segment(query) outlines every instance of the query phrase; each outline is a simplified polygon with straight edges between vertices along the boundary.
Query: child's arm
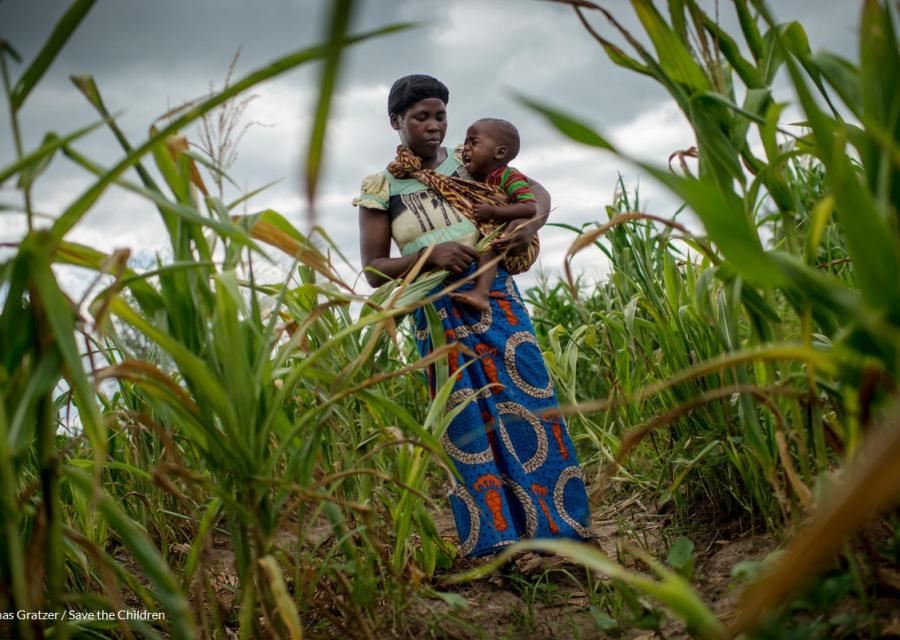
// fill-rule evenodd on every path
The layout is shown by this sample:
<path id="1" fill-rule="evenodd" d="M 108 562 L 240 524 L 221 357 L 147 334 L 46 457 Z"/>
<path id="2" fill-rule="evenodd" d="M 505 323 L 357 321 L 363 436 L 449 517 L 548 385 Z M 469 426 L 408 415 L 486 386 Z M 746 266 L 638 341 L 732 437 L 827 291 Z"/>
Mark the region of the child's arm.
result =
<path id="1" fill-rule="evenodd" d="M 480 222 L 506 222 L 519 219 L 529 219 L 534 217 L 537 212 L 537 206 L 535 201 L 531 200 L 502 206 L 498 206 L 483 204 L 476 205 L 473 211 L 474 217 Z"/>
<path id="2" fill-rule="evenodd" d="M 503 173 L 499 185 L 507 195 L 510 204 L 503 206 L 492 206 L 476 207 L 474 213 L 477 220 L 481 222 L 493 221 L 498 222 L 506 222 L 533 218 L 537 212 L 536 198 L 529 185 L 527 177 L 517 170 L 508 166 Z"/>
<path id="3" fill-rule="evenodd" d="M 523 251 L 528 247 L 534 234 L 546 223 L 551 207 L 551 198 L 549 193 L 540 183 L 528 178 L 528 186 L 535 196 L 538 213 L 532 218 L 509 222 L 505 231 L 498 237 L 493 240 L 492 245 L 495 251 L 500 252 L 508 251 L 513 254 Z"/>

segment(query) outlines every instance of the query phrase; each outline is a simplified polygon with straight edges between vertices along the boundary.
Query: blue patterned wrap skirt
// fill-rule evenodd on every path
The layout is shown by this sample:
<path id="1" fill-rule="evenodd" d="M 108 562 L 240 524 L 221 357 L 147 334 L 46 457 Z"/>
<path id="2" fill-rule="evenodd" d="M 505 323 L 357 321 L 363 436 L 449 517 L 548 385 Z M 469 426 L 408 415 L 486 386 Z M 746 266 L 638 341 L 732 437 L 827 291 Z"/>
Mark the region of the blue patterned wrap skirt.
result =
<path id="1" fill-rule="evenodd" d="M 446 343 L 463 342 L 479 359 L 463 369 L 458 369 L 472 357 L 459 352 L 450 354 L 449 370 L 456 378 L 447 410 L 477 395 L 451 423 L 441 442 L 463 478 L 448 493 L 463 554 L 472 557 L 493 554 L 522 538 L 591 538 L 590 512 L 583 478 L 566 425 L 558 411 L 557 399 L 530 319 L 513 278 L 501 265 L 491 287 L 489 312 L 479 312 L 444 295 L 433 303 L 442 324 Z M 417 347 L 423 356 L 432 351 L 432 340 L 424 309 L 420 308 L 415 313 Z M 447 282 L 470 275 L 477 267 L 473 264 L 465 273 L 450 278 Z M 435 394 L 433 369 L 428 372 L 431 394 Z M 460 291 L 473 288 L 473 282 L 461 286 Z M 431 293 L 441 291 L 445 282 Z"/>

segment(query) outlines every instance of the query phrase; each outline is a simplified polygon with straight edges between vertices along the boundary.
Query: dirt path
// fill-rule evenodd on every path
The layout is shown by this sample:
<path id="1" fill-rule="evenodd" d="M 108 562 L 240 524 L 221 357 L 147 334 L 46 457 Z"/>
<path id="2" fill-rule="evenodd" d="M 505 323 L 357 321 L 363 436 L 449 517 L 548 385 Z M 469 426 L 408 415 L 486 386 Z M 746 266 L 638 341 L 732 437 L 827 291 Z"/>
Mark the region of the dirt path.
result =
<path id="1" fill-rule="evenodd" d="M 443 620 L 438 629 L 424 625 L 419 637 L 535 640 L 547 638 L 692 638 L 685 628 L 657 603 L 640 596 L 631 604 L 602 576 L 588 576 L 584 569 L 559 557 L 541 558 L 520 559 L 516 566 L 472 583 L 447 588 L 466 601 L 466 608 L 455 608 L 441 602 L 430 611 L 432 617 Z M 741 573 L 753 572 L 755 561 L 761 561 L 777 548 L 776 541 L 770 535 L 754 535 L 741 531 L 738 525 L 722 528 L 722 524 L 696 525 L 688 534 L 694 543 L 692 585 L 718 618 L 727 620 L 739 597 L 743 583 Z M 806 634 L 776 637 L 831 638 L 883 637 L 900 639 L 900 575 L 888 568 L 875 573 L 865 573 L 860 577 L 872 595 L 865 605 L 852 597 L 839 598 L 821 614 L 800 611 L 792 617 L 796 626 L 810 625 Z M 650 573 L 621 550 L 623 544 L 635 545 L 659 559 L 665 559 L 670 545 L 680 532 L 673 525 L 671 515 L 650 510 L 636 495 L 616 501 L 594 514 L 593 529 L 603 553 L 628 568 Z M 449 509 L 435 518 L 441 535 L 452 541 L 457 537 Z M 448 574 L 471 568 L 472 562 L 460 558 Z M 868 538 L 878 539 L 874 531 Z"/>
<path id="2" fill-rule="evenodd" d="M 627 638 L 660 637 L 652 628 L 619 628 L 614 619 L 617 608 L 627 606 L 602 576 L 588 576 L 583 568 L 559 557 L 543 558 L 529 554 L 516 560 L 516 564 L 476 582 L 446 588 L 465 600 L 466 608 L 455 608 L 442 602 L 431 608 L 430 617 L 446 617 L 439 632 L 425 624 L 421 630 L 423 637 L 502 639 L 577 638 L 593 638 L 610 636 Z M 635 566 L 635 561 L 620 551 L 622 543 L 634 544 L 658 558 L 665 558 L 668 545 L 666 529 L 670 523 L 670 515 L 653 513 L 634 495 L 595 512 L 592 524 L 599 546 L 606 555 L 629 568 L 644 570 Z M 738 590 L 731 568 L 740 561 L 763 559 L 774 547 L 773 539 L 765 536 L 751 536 L 733 540 L 715 539 L 696 545 L 693 584 L 717 613 L 722 613 L 733 603 Z M 681 624 L 669 619 L 651 604 L 639 597 L 637 607 L 645 606 L 644 627 L 658 626 L 666 638 L 689 637 Z M 440 534 L 448 540 L 455 541 L 456 535 L 451 513 L 447 509 L 435 518 Z M 468 570 L 476 562 L 458 559 L 448 574 Z"/>
<path id="3" fill-rule="evenodd" d="M 487 561 L 457 558 L 451 568 L 435 575 L 432 585 L 445 596 L 412 598 L 403 617 L 413 625 L 389 637 L 503 640 L 507 638 L 519 640 L 597 638 L 691 638 L 682 624 L 670 616 L 659 604 L 636 593 L 630 598 L 603 576 L 590 574 L 583 568 L 560 557 L 540 557 L 528 554 L 483 578 L 458 585 L 441 586 L 442 579 L 465 571 Z M 687 533 L 694 543 L 692 585 L 717 616 L 726 618 L 739 597 L 741 581 L 733 576 L 735 565 L 750 567 L 776 549 L 775 540 L 770 536 L 746 534 L 736 527 L 722 529 L 720 524 L 697 525 Z M 622 549 L 624 544 L 637 547 L 659 559 L 665 559 L 670 545 L 682 533 L 673 524 L 671 515 L 647 507 L 637 495 L 615 501 L 595 511 L 592 526 L 599 547 L 607 556 L 630 569 L 650 573 Z M 204 556 L 201 569 L 209 579 L 224 618 L 233 610 L 236 581 L 233 566 L 234 558 L 227 537 L 217 535 Z M 887 570 L 880 576 L 863 576 L 867 583 L 885 582 L 888 588 L 870 601 L 868 615 L 878 622 L 880 637 L 900 637 L 900 576 Z M 323 519 L 303 532 L 307 543 L 317 546 L 333 543 L 331 527 Z M 440 535 L 455 546 L 456 533 L 450 508 L 433 515 Z M 275 545 L 290 554 L 295 548 L 297 531 L 291 527 L 276 534 Z M 838 604 L 829 615 L 857 615 L 861 606 L 853 599 Z M 815 635 L 803 637 L 861 637 L 852 633 L 843 635 Z M 201 591 L 192 590 L 194 597 L 205 598 Z"/>

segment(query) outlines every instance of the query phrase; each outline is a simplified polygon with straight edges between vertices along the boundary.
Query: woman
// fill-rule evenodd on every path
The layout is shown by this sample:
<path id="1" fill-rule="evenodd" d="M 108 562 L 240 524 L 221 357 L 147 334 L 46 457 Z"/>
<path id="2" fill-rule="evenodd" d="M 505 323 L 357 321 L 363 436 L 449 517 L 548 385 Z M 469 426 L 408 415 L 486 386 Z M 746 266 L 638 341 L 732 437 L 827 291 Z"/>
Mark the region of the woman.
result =
<path id="1" fill-rule="evenodd" d="M 591 538 L 590 517 L 585 488 L 570 437 L 559 413 L 554 391 L 534 334 L 533 327 L 513 279 L 500 264 L 491 289 L 489 311 L 479 312 L 457 303 L 447 294 L 434 302 L 447 342 L 460 342 L 478 357 L 469 366 L 460 369 L 470 358 L 462 353 L 450 357 L 450 368 L 456 379 L 448 408 L 476 397 L 450 424 L 442 443 L 464 480 L 452 487 L 449 495 L 463 554 L 472 557 L 495 553 L 520 538 Z M 405 274 L 431 245 L 424 269 L 447 269 L 451 274 L 448 283 L 472 275 L 478 255 L 473 247 L 478 235 L 476 227 L 440 194 L 420 181 L 385 171 L 365 178 L 358 198 L 361 257 L 368 282 L 374 286 Z M 390 124 L 423 168 L 445 175 L 470 178 L 457 158 L 441 146 L 446 132 L 449 92 L 441 82 L 428 76 L 416 75 L 397 79 L 389 93 L 388 106 Z M 526 249 L 535 230 L 533 225 L 494 240 L 496 252 Z M 432 351 L 431 336 L 423 308 L 416 312 L 416 341 L 422 356 Z M 549 209 L 549 195 L 538 183 L 531 183 L 538 201 L 539 224 Z M 402 257 L 390 257 L 391 238 L 397 243 Z M 429 371 L 429 381 L 434 394 L 434 377 Z M 459 290 L 474 286 L 470 281 Z"/>

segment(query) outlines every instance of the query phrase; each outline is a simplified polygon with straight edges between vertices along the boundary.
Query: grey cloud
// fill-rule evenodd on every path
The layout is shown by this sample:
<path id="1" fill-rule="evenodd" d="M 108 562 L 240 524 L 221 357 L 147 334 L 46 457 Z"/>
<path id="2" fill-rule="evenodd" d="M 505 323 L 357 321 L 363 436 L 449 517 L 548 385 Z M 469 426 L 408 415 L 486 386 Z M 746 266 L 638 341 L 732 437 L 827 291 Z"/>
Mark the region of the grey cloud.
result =
<path id="1" fill-rule="evenodd" d="M 523 136 L 522 168 L 549 187 L 560 207 L 553 219 L 577 225 L 604 217 L 603 208 L 611 199 L 619 170 L 632 188 L 641 174 L 608 154 L 586 150 L 568 142 L 511 97 L 510 88 L 569 111 L 606 133 L 627 137 L 620 142 L 660 164 L 691 132 L 663 109 L 669 98 L 653 81 L 612 65 L 569 8 L 554 3 L 513 0 L 439 2 L 435 0 L 362 1 L 354 30 L 361 31 L 405 19 L 421 23 L 416 29 L 361 44 L 349 51 L 329 133 L 319 221 L 351 260 L 358 261 L 356 211 L 348 205 L 364 175 L 382 169 L 398 140 L 388 126 L 384 105 L 389 84 L 405 73 L 424 72 L 439 76 L 451 89 L 448 145 L 461 141 L 467 123 L 481 116 L 498 114 L 515 121 Z M 229 60 L 239 44 L 243 48 L 237 76 L 288 52 L 317 42 L 328 2 L 209 0 L 99 2 L 27 103 L 23 118 L 27 146 L 35 146 L 49 128 L 64 133 L 97 118 L 67 79 L 73 73 L 94 73 L 110 109 L 124 109 L 121 125 L 135 142 L 145 137 L 150 121 L 169 107 L 205 92 L 211 80 L 220 83 Z M 318 70 L 314 64 L 256 88 L 261 97 L 248 108 L 248 116 L 274 125 L 249 131 L 232 174 L 242 186 L 253 188 L 280 177 L 283 181 L 255 200 L 252 209 L 273 206 L 305 229 L 299 174 Z M 164 238 L 154 207 L 114 188 L 76 230 L 72 237 L 107 250 L 125 245 L 146 251 L 158 250 Z M 854 59 L 858 2 L 783 0 L 772 4 L 779 20 L 799 19 L 807 29 L 814 49 L 828 47 Z M 0 31 L 30 60 L 68 4 L 59 0 L 8 0 L 0 3 Z M 89 177 L 59 158 L 39 185 L 39 203 L 58 212 L 84 189 Z M 100 130 L 76 145 L 82 152 L 109 165 L 121 154 L 110 133 Z M 558 229 L 546 229 L 545 269 L 558 270 L 568 235 Z M 645 180 L 640 191 L 657 213 L 670 216 L 677 204 L 662 188 Z M 0 122 L 0 165 L 13 157 L 7 121 Z M 633 33 L 641 31 L 627 3 L 609 4 Z M 22 225 L 0 218 L 2 240 L 19 236 Z M 604 269 L 596 257 L 585 255 L 575 263 L 586 268 Z M 608 24 L 591 18 L 603 35 L 621 41 Z M 736 21 L 721 1 L 723 25 L 732 29 Z M 8 184 L 0 195 L 3 202 L 12 200 Z"/>

